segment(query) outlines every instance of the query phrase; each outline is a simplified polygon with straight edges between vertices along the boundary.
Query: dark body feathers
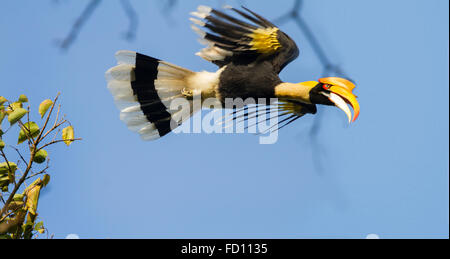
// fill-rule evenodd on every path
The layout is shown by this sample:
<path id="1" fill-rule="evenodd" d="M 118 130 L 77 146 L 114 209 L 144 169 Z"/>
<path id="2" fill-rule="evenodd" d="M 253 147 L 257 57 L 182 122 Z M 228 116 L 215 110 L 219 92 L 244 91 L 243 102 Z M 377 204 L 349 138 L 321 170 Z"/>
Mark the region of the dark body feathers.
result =
<path id="1" fill-rule="evenodd" d="M 233 63 L 228 64 L 227 66 L 220 76 L 219 93 L 222 103 L 224 104 L 226 98 L 241 98 L 245 100 L 250 97 L 255 99 L 260 98 L 275 98 L 275 86 L 282 82 L 277 73 L 274 72 L 272 63 L 265 61 L 263 62 L 259 62 L 248 65 L 236 65 Z"/>

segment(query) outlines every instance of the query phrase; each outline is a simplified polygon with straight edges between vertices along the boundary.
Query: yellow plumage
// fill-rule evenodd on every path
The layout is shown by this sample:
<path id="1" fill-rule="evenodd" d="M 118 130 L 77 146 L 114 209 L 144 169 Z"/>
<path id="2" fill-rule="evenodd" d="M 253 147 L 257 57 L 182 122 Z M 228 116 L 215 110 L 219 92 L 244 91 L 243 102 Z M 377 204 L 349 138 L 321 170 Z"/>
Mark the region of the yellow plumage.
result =
<path id="1" fill-rule="evenodd" d="M 279 29 L 277 28 L 259 28 L 255 30 L 251 34 L 247 35 L 252 38 L 252 40 L 249 44 L 253 47 L 251 49 L 263 54 L 269 54 L 273 53 L 282 47 L 277 38 L 277 33 Z"/>

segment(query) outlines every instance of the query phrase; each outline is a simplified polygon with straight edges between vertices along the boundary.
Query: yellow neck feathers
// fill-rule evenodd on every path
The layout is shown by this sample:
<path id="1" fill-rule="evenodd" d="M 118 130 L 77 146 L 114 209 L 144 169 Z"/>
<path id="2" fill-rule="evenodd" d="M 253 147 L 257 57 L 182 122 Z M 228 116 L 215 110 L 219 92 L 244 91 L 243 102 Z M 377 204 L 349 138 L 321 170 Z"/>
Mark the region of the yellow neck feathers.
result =
<path id="1" fill-rule="evenodd" d="M 310 103 L 309 93 L 311 90 L 313 88 L 319 83 L 315 81 L 306 81 L 308 82 L 296 83 L 298 84 L 288 83 L 282 83 L 276 86 L 275 89 L 275 96 L 280 99 L 288 99 L 301 101 L 305 103 Z"/>

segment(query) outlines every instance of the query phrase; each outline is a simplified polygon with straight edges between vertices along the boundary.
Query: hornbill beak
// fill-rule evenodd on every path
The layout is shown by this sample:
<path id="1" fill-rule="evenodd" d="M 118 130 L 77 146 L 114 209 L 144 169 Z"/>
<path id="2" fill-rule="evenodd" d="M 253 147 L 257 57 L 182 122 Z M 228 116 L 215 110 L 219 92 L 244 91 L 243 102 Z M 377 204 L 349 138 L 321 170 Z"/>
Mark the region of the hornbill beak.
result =
<path id="1" fill-rule="evenodd" d="M 360 111 L 360 107 L 358 101 L 356 100 L 357 96 L 355 96 L 352 92 L 355 86 L 352 82 L 346 79 L 335 77 L 330 77 L 319 79 L 319 82 L 326 85 L 326 89 L 331 92 L 327 96 L 331 102 L 332 102 L 339 108 L 345 112 L 349 120 L 349 123 L 354 122 L 358 118 Z M 352 115 L 350 110 L 347 104 L 349 104 L 352 106 L 354 113 L 353 120 Z"/>

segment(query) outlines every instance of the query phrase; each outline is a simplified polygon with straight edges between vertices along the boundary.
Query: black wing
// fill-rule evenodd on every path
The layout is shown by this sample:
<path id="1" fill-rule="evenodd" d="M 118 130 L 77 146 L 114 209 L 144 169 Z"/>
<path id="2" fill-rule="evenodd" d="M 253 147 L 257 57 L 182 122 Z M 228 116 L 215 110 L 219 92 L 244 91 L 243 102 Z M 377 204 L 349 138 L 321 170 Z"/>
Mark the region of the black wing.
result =
<path id="1" fill-rule="evenodd" d="M 299 49 L 292 39 L 269 21 L 244 7 L 245 12 L 231 7 L 227 7 L 246 19 L 246 21 L 242 21 L 220 11 L 204 6 L 199 6 L 196 12 L 190 13 L 195 16 L 204 20 L 202 21 L 194 18 L 190 18 L 193 23 L 192 28 L 200 35 L 202 43 L 208 46 L 200 51 L 197 55 L 221 67 L 226 65 L 231 62 L 235 64 L 249 64 L 257 61 L 266 60 L 271 61 L 277 74 L 289 63 L 299 56 Z M 209 32 L 202 31 L 196 25 L 207 28 Z"/>

